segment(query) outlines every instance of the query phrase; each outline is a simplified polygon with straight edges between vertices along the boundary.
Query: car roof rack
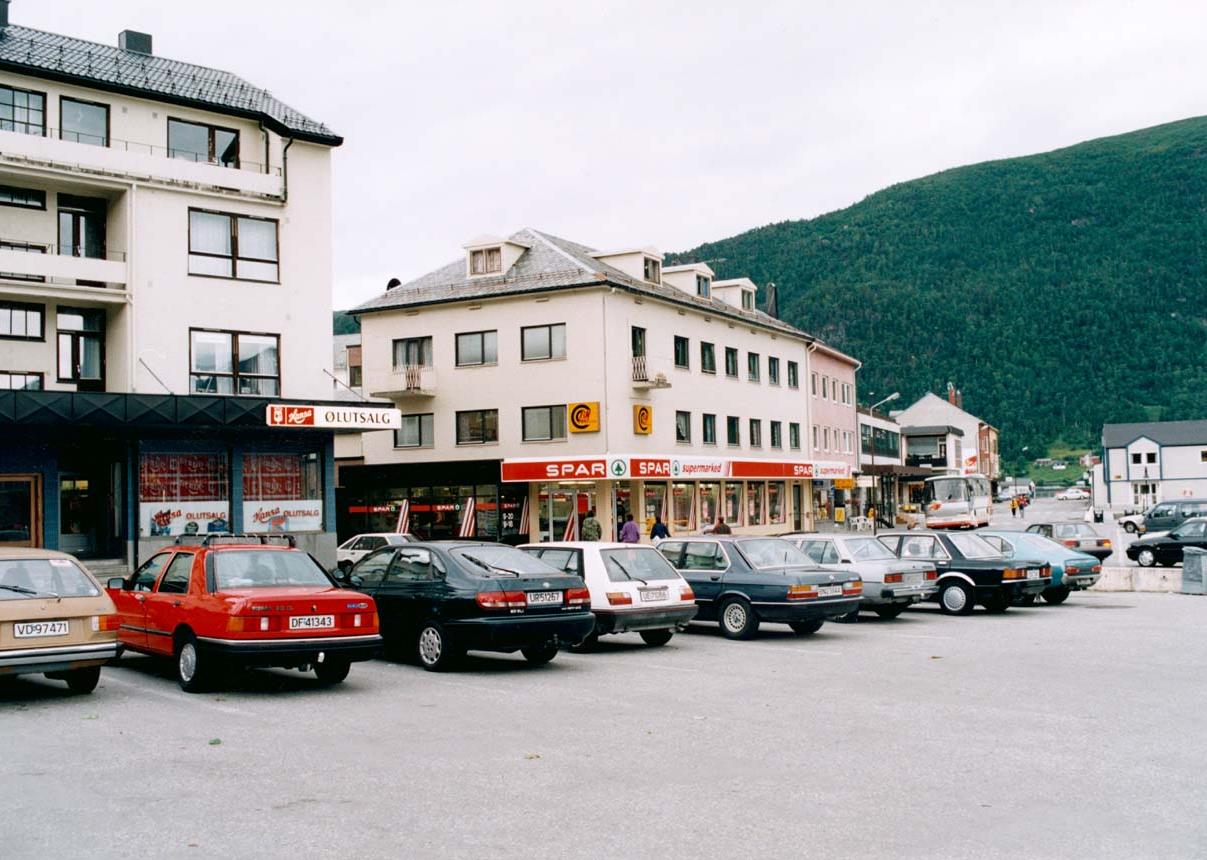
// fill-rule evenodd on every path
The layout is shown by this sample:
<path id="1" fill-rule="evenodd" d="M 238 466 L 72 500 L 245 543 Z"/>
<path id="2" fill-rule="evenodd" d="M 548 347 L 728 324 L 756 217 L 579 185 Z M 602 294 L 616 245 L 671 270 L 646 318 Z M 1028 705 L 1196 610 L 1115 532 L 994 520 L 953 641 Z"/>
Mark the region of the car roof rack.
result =
<path id="1" fill-rule="evenodd" d="M 296 548 L 296 538 L 293 534 L 270 533 L 247 534 L 241 533 L 213 532 L 213 533 L 177 536 L 175 540 L 176 545 L 195 544 L 204 547 L 227 544 L 236 545 L 243 545 L 250 544 L 287 546 L 291 548 Z"/>

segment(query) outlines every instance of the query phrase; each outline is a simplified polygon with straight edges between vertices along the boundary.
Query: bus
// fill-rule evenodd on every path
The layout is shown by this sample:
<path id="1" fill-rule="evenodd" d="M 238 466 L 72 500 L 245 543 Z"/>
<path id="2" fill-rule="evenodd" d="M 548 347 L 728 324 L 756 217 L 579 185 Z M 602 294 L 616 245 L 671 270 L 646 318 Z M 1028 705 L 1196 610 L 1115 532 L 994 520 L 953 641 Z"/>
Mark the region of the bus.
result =
<path id="1" fill-rule="evenodd" d="M 989 524 L 992 508 L 991 484 L 988 478 L 980 474 L 965 476 L 938 476 L 927 478 L 924 483 L 924 499 L 925 525 L 929 528 L 973 528 Z"/>

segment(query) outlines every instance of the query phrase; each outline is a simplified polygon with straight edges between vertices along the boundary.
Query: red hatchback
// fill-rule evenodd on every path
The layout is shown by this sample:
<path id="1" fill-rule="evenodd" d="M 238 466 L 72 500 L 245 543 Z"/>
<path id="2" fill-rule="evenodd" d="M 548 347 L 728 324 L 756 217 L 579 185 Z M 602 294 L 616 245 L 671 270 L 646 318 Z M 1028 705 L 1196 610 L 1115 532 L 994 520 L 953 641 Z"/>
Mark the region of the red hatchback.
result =
<path id="1" fill-rule="evenodd" d="M 345 680 L 352 662 L 371 659 L 379 652 L 382 642 L 375 602 L 367 595 L 339 588 L 313 557 L 295 548 L 291 537 L 208 535 L 194 543 L 182 543 L 160 550 L 129 577 L 110 579 L 106 587 L 122 619 L 118 638 L 128 649 L 175 659 L 179 684 L 187 693 L 202 690 L 225 666 L 313 668 L 320 682 L 332 684 Z"/>

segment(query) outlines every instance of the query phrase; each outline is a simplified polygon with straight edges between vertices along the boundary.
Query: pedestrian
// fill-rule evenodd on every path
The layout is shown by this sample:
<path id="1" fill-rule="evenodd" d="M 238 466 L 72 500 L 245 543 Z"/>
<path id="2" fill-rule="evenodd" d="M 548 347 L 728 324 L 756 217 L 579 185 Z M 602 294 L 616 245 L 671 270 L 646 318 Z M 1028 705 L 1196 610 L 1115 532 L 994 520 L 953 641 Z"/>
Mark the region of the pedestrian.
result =
<path id="1" fill-rule="evenodd" d="M 1029 502 L 1029 497 L 1025 496 L 1020 499 L 1019 504 L 1019 518 L 1025 518 L 1025 510 Z"/>
<path id="2" fill-rule="evenodd" d="M 1012 518 L 1016 518 L 1018 514 L 1018 501 L 1017 497 L 1012 496 L 1010 500 L 1010 507 Z"/>
<path id="3" fill-rule="evenodd" d="M 581 536 L 583 541 L 599 541 L 602 536 L 602 526 L 596 518 L 596 512 L 594 508 L 588 510 L 586 517 L 581 524 Z"/>
<path id="4" fill-rule="evenodd" d="M 624 543 L 640 543 L 640 533 L 632 514 L 626 514 L 625 521 L 620 531 L 619 540 Z"/>
<path id="5" fill-rule="evenodd" d="M 724 521 L 723 517 L 718 516 L 711 533 L 714 534 L 721 534 L 725 535 L 732 534 L 730 527 Z"/>
<path id="6" fill-rule="evenodd" d="M 656 516 L 654 525 L 651 529 L 650 534 L 651 539 L 654 540 L 669 538 L 671 534 L 668 528 L 662 521 L 660 516 Z"/>

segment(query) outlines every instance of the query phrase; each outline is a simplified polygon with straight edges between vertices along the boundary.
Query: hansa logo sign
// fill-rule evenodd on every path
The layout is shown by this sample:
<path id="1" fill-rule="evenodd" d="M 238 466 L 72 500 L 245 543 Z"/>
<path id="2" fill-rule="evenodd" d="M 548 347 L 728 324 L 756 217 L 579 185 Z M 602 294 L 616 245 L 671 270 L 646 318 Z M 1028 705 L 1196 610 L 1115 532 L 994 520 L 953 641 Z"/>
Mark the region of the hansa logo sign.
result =
<path id="1" fill-rule="evenodd" d="M 567 408 L 569 420 L 569 429 L 571 433 L 578 433 L 599 432 L 600 428 L 599 407 L 599 402 L 580 402 L 568 404 Z"/>
<path id="2" fill-rule="evenodd" d="M 652 432 L 653 416 L 653 410 L 651 406 L 638 404 L 633 406 L 633 430 L 636 435 L 650 435 Z"/>

